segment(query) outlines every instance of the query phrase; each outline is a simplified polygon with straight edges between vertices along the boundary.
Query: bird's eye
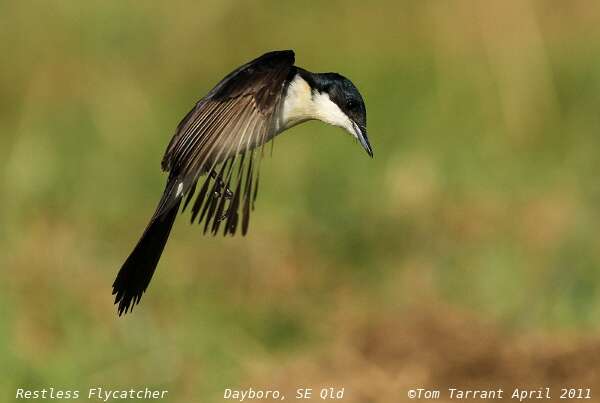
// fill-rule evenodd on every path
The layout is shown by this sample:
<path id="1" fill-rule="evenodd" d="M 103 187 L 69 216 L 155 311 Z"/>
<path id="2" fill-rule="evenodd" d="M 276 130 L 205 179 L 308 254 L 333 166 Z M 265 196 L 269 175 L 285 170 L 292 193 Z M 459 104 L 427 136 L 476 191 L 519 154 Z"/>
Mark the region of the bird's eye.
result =
<path id="1" fill-rule="evenodd" d="M 356 104 L 354 101 L 350 100 L 348 101 L 347 102 L 347 108 L 350 109 L 355 109 L 353 108 L 357 105 Z"/>

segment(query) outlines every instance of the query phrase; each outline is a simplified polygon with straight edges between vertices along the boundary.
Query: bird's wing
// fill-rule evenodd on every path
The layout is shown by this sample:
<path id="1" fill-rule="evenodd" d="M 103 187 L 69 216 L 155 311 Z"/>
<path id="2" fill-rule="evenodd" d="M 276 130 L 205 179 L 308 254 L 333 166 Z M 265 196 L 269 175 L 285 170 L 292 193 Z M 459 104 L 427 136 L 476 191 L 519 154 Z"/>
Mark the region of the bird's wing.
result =
<path id="1" fill-rule="evenodd" d="M 215 235 L 220 227 L 224 223 L 224 234 L 235 234 L 240 216 L 238 212 L 241 206 L 242 232 L 247 233 L 249 214 L 253 206 L 258 186 L 258 167 L 262 151 L 254 151 L 256 147 L 264 144 L 274 136 L 276 112 L 280 106 L 288 76 L 293 73 L 294 53 L 290 51 L 278 51 L 268 53 L 240 67 L 228 75 L 193 108 L 180 123 L 163 157 L 162 168 L 170 173 L 170 180 L 176 180 L 182 185 L 181 192 L 186 198 L 183 210 L 193 197 L 199 177 L 204 173 L 208 173 L 192 207 L 192 223 L 199 214 L 199 223 L 204 222 L 204 231 L 210 230 Z"/>

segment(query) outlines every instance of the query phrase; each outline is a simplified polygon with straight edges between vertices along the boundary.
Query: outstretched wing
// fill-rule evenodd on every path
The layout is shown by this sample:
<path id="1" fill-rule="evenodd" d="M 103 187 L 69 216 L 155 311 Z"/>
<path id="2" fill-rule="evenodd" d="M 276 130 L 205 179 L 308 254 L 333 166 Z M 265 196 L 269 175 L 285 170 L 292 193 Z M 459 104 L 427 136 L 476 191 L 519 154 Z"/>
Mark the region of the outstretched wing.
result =
<path id="1" fill-rule="evenodd" d="M 280 106 L 288 76 L 293 74 L 294 52 L 289 50 L 268 53 L 240 67 L 228 75 L 193 108 L 180 123 L 165 153 L 162 163 L 163 170 L 170 172 L 170 180 L 175 180 L 182 185 L 181 190 L 186 198 L 183 211 L 195 194 L 196 186 L 201 175 L 208 173 L 192 206 L 192 223 L 199 217 L 198 222 L 204 224 L 204 232 L 210 231 L 215 235 L 224 223 L 224 234 L 234 234 L 238 225 L 241 210 L 243 235 L 247 231 L 250 211 L 253 207 L 258 187 L 259 166 L 262 150 L 254 150 L 259 146 L 263 145 L 275 135 L 276 116 Z"/>

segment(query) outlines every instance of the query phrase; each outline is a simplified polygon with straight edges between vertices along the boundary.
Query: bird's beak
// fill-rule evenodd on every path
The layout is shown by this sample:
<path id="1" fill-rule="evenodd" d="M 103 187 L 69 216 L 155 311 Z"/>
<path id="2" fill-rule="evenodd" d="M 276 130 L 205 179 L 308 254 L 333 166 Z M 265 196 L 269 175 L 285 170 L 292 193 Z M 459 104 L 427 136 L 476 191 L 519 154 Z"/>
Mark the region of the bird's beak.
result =
<path id="1" fill-rule="evenodd" d="M 371 158 L 373 157 L 373 152 L 367 136 L 367 134 L 366 127 L 363 127 L 352 121 L 353 125 L 354 131 L 355 136 L 359 141 L 362 146 Z"/>

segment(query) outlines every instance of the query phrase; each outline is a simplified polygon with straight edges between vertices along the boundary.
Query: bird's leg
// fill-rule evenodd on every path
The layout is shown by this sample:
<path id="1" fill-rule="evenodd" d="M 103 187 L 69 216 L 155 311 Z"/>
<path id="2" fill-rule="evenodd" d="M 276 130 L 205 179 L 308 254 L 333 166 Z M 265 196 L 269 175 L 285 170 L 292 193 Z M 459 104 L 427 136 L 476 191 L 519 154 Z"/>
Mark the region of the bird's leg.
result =
<path id="1" fill-rule="evenodd" d="M 221 194 L 220 191 L 223 187 L 225 189 L 224 196 L 227 199 L 233 199 L 233 192 L 227 187 L 222 179 L 214 169 L 210 171 L 210 176 L 217 181 L 217 186 L 213 196 L 219 198 Z M 225 219 L 229 216 L 230 212 L 230 208 L 229 207 L 221 217 L 216 217 L 217 221 L 221 221 Z"/>
<path id="2" fill-rule="evenodd" d="M 215 193 L 214 196 L 218 198 L 221 194 L 220 192 L 223 187 L 225 189 L 224 196 L 227 199 L 231 199 L 233 196 L 233 192 L 227 187 L 222 179 L 214 169 L 212 169 L 210 173 L 210 176 L 217 181 L 217 186 L 214 193 Z"/>

